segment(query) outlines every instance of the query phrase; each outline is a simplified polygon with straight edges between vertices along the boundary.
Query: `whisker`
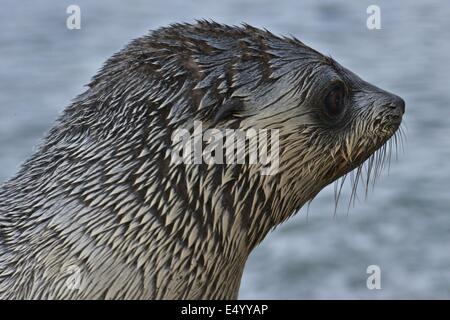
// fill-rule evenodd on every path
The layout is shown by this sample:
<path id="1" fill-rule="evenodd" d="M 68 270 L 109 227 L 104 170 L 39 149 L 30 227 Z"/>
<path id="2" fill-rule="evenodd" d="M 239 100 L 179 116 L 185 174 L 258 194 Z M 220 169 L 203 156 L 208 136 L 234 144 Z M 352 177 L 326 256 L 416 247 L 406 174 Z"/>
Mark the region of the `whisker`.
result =
<path id="1" fill-rule="evenodd" d="M 347 209 L 347 216 L 349 215 L 350 207 L 355 205 L 355 202 L 358 197 L 357 196 L 357 192 L 359 180 L 361 179 L 362 165 L 361 165 L 351 172 L 351 178 L 352 188 L 351 192 L 350 199 Z M 356 174 L 354 174 L 354 173 L 356 169 Z"/>
<path id="2" fill-rule="evenodd" d="M 366 172 L 367 178 L 366 176 L 365 191 L 365 198 L 367 201 L 370 185 L 370 180 L 372 172 L 374 160 L 376 158 L 372 155 L 368 160 L 367 163 L 366 168 Z"/>
<path id="3" fill-rule="evenodd" d="M 394 135 L 381 147 L 376 151 L 364 162 L 352 171 L 344 175 L 336 181 L 334 188 L 335 205 L 333 217 L 337 216 L 338 205 L 342 195 L 343 188 L 347 180 L 347 177 L 350 177 L 350 187 L 351 185 L 350 197 L 347 208 L 347 215 L 348 215 L 351 207 L 355 205 L 357 199 L 359 202 L 358 194 L 360 180 L 364 187 L 364 196 L 367 200 L 370 189 L 374 189 L 376 183 L 385 169 L 390 173 L 392 160 L 394 152 L 396 162 L 398 159 L 399 150 L 404 151 L 404 146 L 405 132 L 401 126 Z"/>
<path id="4" fill-rule="evenodd" d="M 307 225 L 309 222 L 309 216 L 310 206 L 312 202 L 312 200 L 309 200 L 307 203 L 307 207 L 306 220 Z"/>
<path id="5" fill-rule="evenodd" d="M 335 184 L 335 190 L 334 188 L 335 194 L 335 204 L 334 213 L 333 217 L 335 218 L 337 216 L 337 212 L 338 204 L 341 194 L 344 184 L 348 175 L 349 174 L 346 174 L 338 180 Z M 337 187 L 339 183 L 340 185 L 341 186 Z"/>

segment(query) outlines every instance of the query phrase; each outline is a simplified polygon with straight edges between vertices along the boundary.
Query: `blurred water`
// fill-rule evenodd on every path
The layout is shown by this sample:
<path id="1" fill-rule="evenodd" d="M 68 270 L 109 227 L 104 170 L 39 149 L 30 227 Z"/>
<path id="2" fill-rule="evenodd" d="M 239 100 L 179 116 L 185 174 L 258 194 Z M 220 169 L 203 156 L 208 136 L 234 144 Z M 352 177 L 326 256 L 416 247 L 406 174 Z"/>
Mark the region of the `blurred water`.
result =
<path id="1" fill-rule="evenodd" d="M 407 141 L 404 153 L 392 164 L 389 177 L 385 172 L 367 201 L 359 201 L 347 215 L 348 186 L 344 191 L 337 217 L 333 219 L 334 203 L 332 186 L 326 189 L 314 200 L 307 215 L 304 209 L 269 236 L 250 258 L 243 279 L 240 298 L 450 298 L 450 199 L 449 194 L 450 120 L 450 56 L 450 3 L 440 1 L 375 1 L 382 9 L 382 30 L 371 31 L 366 28 L 366 8 L 374 1 L 268 1 L 147 1 L 49 1 L 24 1 L 2 0 L 0 6 L 0 182 L 11 176 L 52 124 L 57 115 L 79 93 L 104 60 L 130 40 L 162 25 L 199 18 L 211 18 L 223 23 L 238 24 L 244 21 L 280 34 L 292 34 L 316 49 L 330 55 L 366 80 L 402 96 L 407 101 Z M 65 28 L 66 9 L 69 4 L 79 4 L 82 11 L 82 29 L 77 32 Z M 366 267 L 373 264 L 380 265 L 382 272 L 382 290 L 366 289 Z"/>

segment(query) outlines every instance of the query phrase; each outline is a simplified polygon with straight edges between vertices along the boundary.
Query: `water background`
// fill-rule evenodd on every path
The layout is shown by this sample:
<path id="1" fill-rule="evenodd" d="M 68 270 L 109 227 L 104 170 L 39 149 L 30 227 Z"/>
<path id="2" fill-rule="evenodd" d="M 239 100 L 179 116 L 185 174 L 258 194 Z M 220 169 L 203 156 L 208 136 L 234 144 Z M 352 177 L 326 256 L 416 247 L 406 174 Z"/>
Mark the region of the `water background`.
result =
<path id="1" fill-rule="evenodd" d="M 242 282 L 240 298 L 296 299 L 301 298 L 450 298 L 450 33 L 450 1 L 330 1 L 298 0 L 168 1 L 126 1 L 51 0 L 32 1 L 0 0 L 0 182 L 13 175 L 60 113 L 83 88 L 105 60 L 132 39 L 144 34 L 149 30 L 175 22 L 206 18 L 229 24 L 245 22 L 268 29 L 279 34 L 294 35 L 310 46 L 334 58 L 369 82 L 403 97 L 407 103 L 405 121 L 407 137 L 405 150 L 391 166 L 390 175 L 385 171 L 366 201 L 363 194 L 347 215 L 350 186 L 346 186 L 335 218 L 333 187 L 324 189 L 310 206 L 308 214 L 305 209 L 270 234 L 249 259 Z M 75 31 L 66 29 L 66 7 L 76 3 L 82 8 L 82 30 Z M 366 9 L 371 3 L 381 6 L 382 29 L 371 31 L 366 28 Z M 366 267 L 375 264 L 380 266 L 382 273 L 381 290 L 368 290 L 366 286 Z"/>

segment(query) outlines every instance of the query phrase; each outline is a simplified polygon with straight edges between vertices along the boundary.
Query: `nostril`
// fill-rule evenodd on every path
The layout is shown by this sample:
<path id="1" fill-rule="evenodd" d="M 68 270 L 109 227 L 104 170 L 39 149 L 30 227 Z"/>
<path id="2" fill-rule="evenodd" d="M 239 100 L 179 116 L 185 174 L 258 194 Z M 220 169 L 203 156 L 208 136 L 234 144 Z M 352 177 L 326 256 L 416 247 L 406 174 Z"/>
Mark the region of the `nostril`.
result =
<path id="1" fill-rule="evenodd" d="M 405 113 L 405 102 L 402 98 L 398 97 L 397 96 L 397 101 L 396 103 L 399 108 L 400 108 L 402 115 Z"/>
<path id="2" fill-rule="evenodd" d="M 405 112 L 405 101 L 401 98 L 397 96 L 396 95 L 392 102 L 388 104 L 388 108 L 389 107 L 393 109 L 397 109 L 401 112 L 402 116 Z"/>

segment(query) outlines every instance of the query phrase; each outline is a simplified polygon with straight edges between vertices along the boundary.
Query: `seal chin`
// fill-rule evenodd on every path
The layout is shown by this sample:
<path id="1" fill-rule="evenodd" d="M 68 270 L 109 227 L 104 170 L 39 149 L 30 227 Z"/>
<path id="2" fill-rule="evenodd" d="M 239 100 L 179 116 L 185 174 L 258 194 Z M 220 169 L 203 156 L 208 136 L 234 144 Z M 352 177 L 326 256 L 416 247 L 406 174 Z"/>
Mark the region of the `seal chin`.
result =
<path id="1" fill-rule="evenodd" d="M 391 114 L 383 116 L 383 121 L 382 121 L 379 126 L 379 130 L 381 138 L 385 141 L 382 142 L 384 143 L 394 135 L 400 127 L 400 126 L 402 122 L 402 115 L 396 114 Z"/>

